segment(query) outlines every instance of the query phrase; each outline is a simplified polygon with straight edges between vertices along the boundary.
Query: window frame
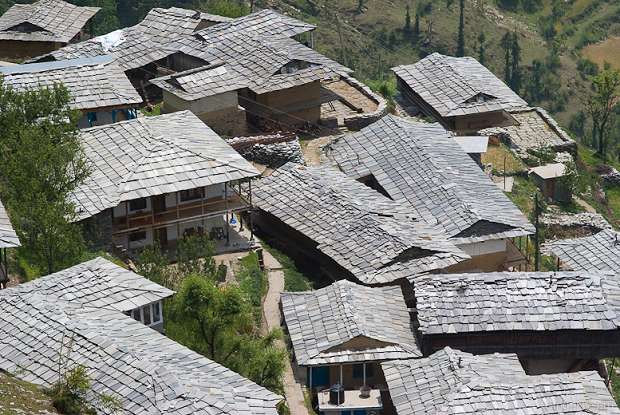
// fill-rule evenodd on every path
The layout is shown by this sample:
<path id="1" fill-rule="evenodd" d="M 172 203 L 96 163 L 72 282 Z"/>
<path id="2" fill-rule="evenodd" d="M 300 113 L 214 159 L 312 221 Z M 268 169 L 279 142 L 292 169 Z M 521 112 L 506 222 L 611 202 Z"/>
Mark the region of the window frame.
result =
<path id="1" fill-rule="evenodd" d="M 130 212 L 134 212 L 146 210 L 148 207 L 148 203 L 146 198 L 140 198 L 138 199 L 134 199 L 127 202 L 128 204 L 128 209 Z M 144 207 L 136 208 L 132 207 L 132 203 L 143 202 Z"/>
<path id="2" fill-rule="evenodd" d="M 200 188 L 196 188 L 184 190 L 179 191 L 179 201 L 182 202 L 188 202 L 198 200 L 202 200 L 204 197 L 204 188 L 202 187 L 198 187 Z M 196 194 L 197 191 L 197 196 Z"/>

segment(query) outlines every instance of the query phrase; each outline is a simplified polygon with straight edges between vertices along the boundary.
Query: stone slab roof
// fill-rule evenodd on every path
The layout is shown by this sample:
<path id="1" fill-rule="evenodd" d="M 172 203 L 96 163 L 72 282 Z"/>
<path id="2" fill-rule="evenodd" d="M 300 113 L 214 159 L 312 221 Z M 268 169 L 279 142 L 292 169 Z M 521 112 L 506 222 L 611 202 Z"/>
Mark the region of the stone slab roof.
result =
<path id="1" fill-rule="evenodd" d="M 49 299 L 56 299 L 60 301 L 67 301 L 88 307 L 109 309 L 124 312 L 128 312 L 134 309 L 172 296 L 174 292 L 102 258 L 97 258 L 64 270 L 17 286 L 12 289 L 13 295 L 37 294 Z"/>
<path id="2" fill-rule="evenodd" d="M 181 37 L 191 35 L 197 30 L 203 20 L 213 21 L 213 15 L 207 15 L 191 10 L 174 7 L 168 9 L 158 8 L 151 9 L 142 21 L 134 26 L 122 29 L 78 43 L 72 44 L 53 52 L 48 55 L 57 60 L 71 59 L 107 55 L 112 55 L 119 66 L 125 70 L 138 68 L 166 57 L 176 52 L 165 46 L 170 42 Z"/>
<path id="3" fill-rule="evenodd" d="M 317 249 L 349 271 L 361 282 L 367 284 L 382 284 L 440 269 L 464 260 L 469 257 L 446 239 L 442 232 L 410 217 L 408 207 L 387 198 L 358 182 L 333 169 L 326 167 L 306 167 L 289 163 L 266 178 L 261 179 L 254 188 L 254 203 L 259 209 L 272 215 L 289 226 L 316 242 Z"/>
<path id="4" fill-rule="evenodd" d="M 118 399 L 124 414 L 139 415 L 157 413 L 175 415 L 277 415 L 276 405 L 282 398 L 228 369 L 196 353 L 117 311 L 90 307 L 37 294 L 16 295 L 11 288 L 0 292 L 0 312 L 4 317 L 0 323 L 0 369 L 28 382 L 47 387 L 55 383 L 63 372 L 78 365 L 84 366 L 91 381 L 91 390 L 86 399 L 102 414 L 107 412 L 96 397 L 102 393 Z"/>
<path id="5" fill-rule="evenodd" d="M 92 17 L 99 11 L 100 7 L 80 7 L 61 0 L 40 0 L 31 4 L 15 4 L 0 17 L 0 40 L 30 41 L 67 43 L 75 37 Z"/>
<path id="6" fill-rule="evenodd" d="M 557 150 L 561 150 L 576 145 L 574 141 L 543 108 L 536 107 L 523 110 L 518 110 L 510 111 L 510 113 L 517 123 L 511 126 L 491 128 L 481 130 L 479 134 L 505 136 L 508 140 L 511 147 L 521 156 L 525 156 L 528 150 L 537 150 L 543 147 L 549 147 Z"/>
<path id="7" fill-rule="evenodd" d="M 454 139 L 461 147 L 466 153 L 471 154 L 479 154 L 486 153 L 488 148 L 488 136 L 455 136 Z"/>
<path id="8" fill-rule="evenodd" d="M 527 103 L 523 100 L 489 70 L 472 57 L 457 58 L 434 53 L 412 65 L 403 65 L 392 68 L 393 72 L 442 117 L 449 117 L 475 114 L 527 107 Z"/>
<path id="9" fill-rule="evenodd" d="M 89 110 L 112 107 L 126 107 L 141 104 L 143 99 L 134 88 L 121 68 L 114 63 L 107 55 L 94 58 L 79 59 L 57 62 L 51 62 L 17 65 L 0 68 L 4 84 L 9 86 L 18 91 L 22 91 L 46 87 L 50 88 L 57 84 L 62 83 L 68 90 L 71 96 L 70 106 L 75 109 L 82 110 Z"/>
<path id="10" fill-rule="evenodd" d="M 85 155 L 91 169 L 90 177 L 71 195 L 81 220 L 126 201 L 254 177 L 258 175 L 256 169 L 199 119 L 188 110 L 154 117 L 147 117 L 81 130 L 80 138 Z"/>
<path id="11" fill-rule="evenodd" d="M 568 330 L 617 330 L 620 326 L 620 279 L 611 274 L 580 271 L 539 273 L 525 272 L 502 272 L 478 274 L 453 274 L 433 275 L 433 279 L 426 277 L 414 281 L 420 332 L 424 334 L 446 334 L 497 331 L 513 331 L 526 330 L 533 331 Z"/>
<path id="12" fill-rule="evenodd" d="M 20 242 L 16 233 L 11 224 L 8 214 L 0 200 L 0 249 L 7 248 L 14 248 L 20 246 Z"/>
<path id="13" fill-rule="evenodd" d="M 546 251 L 559 258 L 563 266 L 569 269 L 577 271 L 609 271 L 618 272 L 620 269 L 620 233 L 610 229 L 605 229 L 591 236 L 581 238 L 561 240 L 556 241 L 545 244 L 543 248 Z"/>
<path id="14" fill-rule="evenodd" d="M 376 361 L 411 358 L 421 356 L 414 336 L 409 313 L 400 286 L 376 288 L 365 287 L 346 280 L 341 280 L 325 288 L 307 292 L 283 293 L 281 297 L 282 309 L 298 365 L 308 366 L 369 361 Z"/>
<path id="15" fill-rule="evenodd" d="M 446 347 L 427 358 L 385 362 L 382 366 L 394 406 L 398 415 L 448 415 L 457 414 L 486 415 L 497 414 L 520 415 L 524 414 L 539 415 L 589 415 L 594 414 L 605 415 L 620 414 L 619 410 L 603 381 L 596 371 L 532 376 L 525 374 L 516 355 L 502 354 L 476 356 Z"/>
<path id="16" fill-rule="evenodd" d="M 112 54 L 119 66 L 126 70 L 138 68 L 166 57 L 180 51 L 179 41 L 189 42 L 207 37 L 221 39 L 229 36 L 246 38 L 256 36 L 279 38 L 288 37 L 310 30 L 315 27 L 287 17 L 270 10 L 266 10 L 226 22 L 220 23 L 205 29 L 199 30 L 200 24 L 203 20 L 213 21 L 214 17 L 190 10 L 175 8 L 165 9 L 157 8 L 151 10 L 143 21 L 134 26 L 92 39 L 62 48 L 49 55 L 58 60 L 71 58 Z M 236 47 L 231 42 L 221 48 L 237 47 L 244 42 L 239 40 Z M 218 59 L 207 59 L 205 63 L 213 64 Z M 221 43 L 217 39 L 214 44 Z M 234 53 L 234 49 L 227 52 Z"/>
<path id="17" fill-rule="evenodd" d="M 545 180 L 550 179 L 562 177 L 566 174 L 566 165 L 562 163 L 552 163 L 541 166 L 535 167 L 529 169 L 529 173 L 537 176 Z"/>
<path id="18" fill-rule="evenodd" d="M 521 212 L 466 153 L 450 134 L 438 124 L 417 123 L 389 115 L 358 132 L 346 135 L 327 148 L 327 155 L 349 176 L 356 179 L 373 176 L 392 199 L 407 202 L 411 206 L 416 217 L 429 223 L 441 225 L 454 243 L 461 244 L 520 236 L 534 233 L 534 228 Z"/>

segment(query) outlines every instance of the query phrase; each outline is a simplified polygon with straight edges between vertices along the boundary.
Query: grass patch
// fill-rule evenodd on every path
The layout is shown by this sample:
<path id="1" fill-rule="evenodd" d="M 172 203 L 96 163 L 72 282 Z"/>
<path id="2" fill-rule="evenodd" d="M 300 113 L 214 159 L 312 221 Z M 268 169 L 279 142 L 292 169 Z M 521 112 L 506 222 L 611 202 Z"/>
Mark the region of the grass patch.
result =
<path id="1" fill-rule="evenodd" d="M 608 205 L 611 211 L 614 218 L 620 218 L 620 187 L 610 187 L 606 189 L 606 193 Z"/>
<path id="2" fill-rule="evenodd" d="M 615 364 L 613 364 L 614 369 L 610 374 L 610 381 L 612 395 L 619 407 L 620 405 L 620 375 L 618 375 L 617 371 L 620 367 L 620 359 L 616 358 L 615 360 Z M 608 370 L 612 367 L 613 359 L 605 359 L 608 369 Z"/>
<path id="3" fill-rule="evenodd" d="M 51 398 L 45 394 L 43 390 L 37 386 L 17 379 L 9 375 L 0 373 L 0 413 L 9 415 L 47 413 L 54 414 L 58 413 L 52 405 Z"/>
<path id="4" fill-rule="evenodd" d="M 528 169 L 523 162 L 518 158 L 514 154 L 506 145 L 503 144 L 499 145 L 489 145 L 486 153 L 482 154 L 482 164 L 491 164 L 493 167 L 493 174 L 500 175 L 504 174 L 504 160 L 505 162 L 505 173 L 508 175 L 512 175 L 524 172 Z"/>
<path id="5" fill-rule="evenodd" d="M 515 177 L 514 185 L 511 193 L 507 193 L 507 195 L 518 208 L 523 212 L 526 217 L 530 217 L 534 209 L 534 200 L 533 198 L 537 191 L 536 185 L 530 180 L 524 177 Z"/>
<path id="6" fill-rule="evenodd" d="M 265 272 L 260 270 L 257 252 L 252 252 L 241 259 L 239 272 L 236 274 L 236 278 L 242 291 L 246 296 L 253 309 L 253 313 L 256 320 L 256 324 L 260 326 L 262 319 L 262 300 L 268 289 L 268 280 Z"/>
<path id="7" fill-rule="evenodd" d="M 147 106 L 140 109 L 141 113 L 145 115 L 146 116 L 157 116 L 161 115 L 161 109 L 162 105 L 163 104 L 159 103 L 158 104 L 152 105 Z"/>
<path id="8" fill-rule="evenodd" d="M 582 50 L 583 55 L 592 61 L 598 64 L 600 68 L 603 68 L 605 62 L 608 62 L 613 68 L 620 69 L 620 55 L 618 51 L 620 48 L 620 37 L 611 37 L 599 43 L 589 45 Z"/>
<path id="9" fill-rule="evenodd" d="M 284 254 L 276 249 L 264 243 L 265 248 L 281 265 L 283 270 L 285 281 L 285 291 L 290 292 L 308 291 L 313 289 L 313 283 L 306 275 L 299 271 L 295 265 L 294 261 Z"/>

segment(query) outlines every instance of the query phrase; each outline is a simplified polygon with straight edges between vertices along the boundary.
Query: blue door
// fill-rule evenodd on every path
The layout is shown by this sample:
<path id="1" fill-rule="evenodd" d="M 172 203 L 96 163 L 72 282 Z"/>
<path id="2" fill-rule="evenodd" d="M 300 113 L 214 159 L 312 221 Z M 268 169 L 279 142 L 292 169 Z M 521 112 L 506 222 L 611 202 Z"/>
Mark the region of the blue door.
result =
<path id="1" fill-rule="evenodd" d="M 312 387 L 329 386 L 330 382 L 329 383 L 330 373 L 328 365 L 323 367 L 315 367 L 307 369 L 312 371 L 312 375 L 311 377 L 312 381 L 312 385 L 309 385 Z M 309 376 L 310 379 L 310 375 Z"/>
<path id="2" fill-rule="evenodd" d="M 341 411 L 340 414 L 343 415 L 351 415 L 351 411 Z"/>
<path id="3" fill-rule="evenodd" d="M 353 413 L 353 415 L 366 415 L 366 411 L 364 410 L 354 410 Z"/>

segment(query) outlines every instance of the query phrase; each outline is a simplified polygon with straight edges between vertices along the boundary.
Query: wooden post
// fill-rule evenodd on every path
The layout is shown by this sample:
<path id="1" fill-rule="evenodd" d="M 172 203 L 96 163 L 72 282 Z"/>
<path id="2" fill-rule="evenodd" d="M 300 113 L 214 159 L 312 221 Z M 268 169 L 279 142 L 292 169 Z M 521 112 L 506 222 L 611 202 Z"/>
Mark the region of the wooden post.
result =
<path id="1" fill-rule="evenodd" d="M 539 223 L 539 208 L 538 193 L 535 193 L 535 208 L 534 206 L 535 212 L 535 271 L 539 271 L 540 265 L 540 246 Z"/>
<path id="2" fill-rule="evenodd" d="M 313 368 L 311 365 L 309 368 L 309 387 L 312 392 L 313 384 Z"/>
<path id="3" fill-rule="evenodd" d="M 364 362 L 363 365 L 363 386 L 366 387 L 366 362 Z"/>
<path id="4" fill-rule="evenodd" d="M 126 223 L 126 228 L 129 229 L 129 202 L 127 201 L 123 202 L 125 203 Z"/>
<path id="5" fill-rule="evenodd" d="M 253 222 L 252 215 L 253 211 L 252 192 L 252 179 L 249 179 L 249 195 L 250 203 L 249 220 L 250 238 L 250 242 L 254 241 L 253 226 Z"/>
<path id="6" fill-rule="evenodd" d="M 224 191 L 225 202 L 226 216 L 226 246 L 230 246 L 230 224 L 229 213 L 228 192 L 228 182 L 225 182 Z"/>

